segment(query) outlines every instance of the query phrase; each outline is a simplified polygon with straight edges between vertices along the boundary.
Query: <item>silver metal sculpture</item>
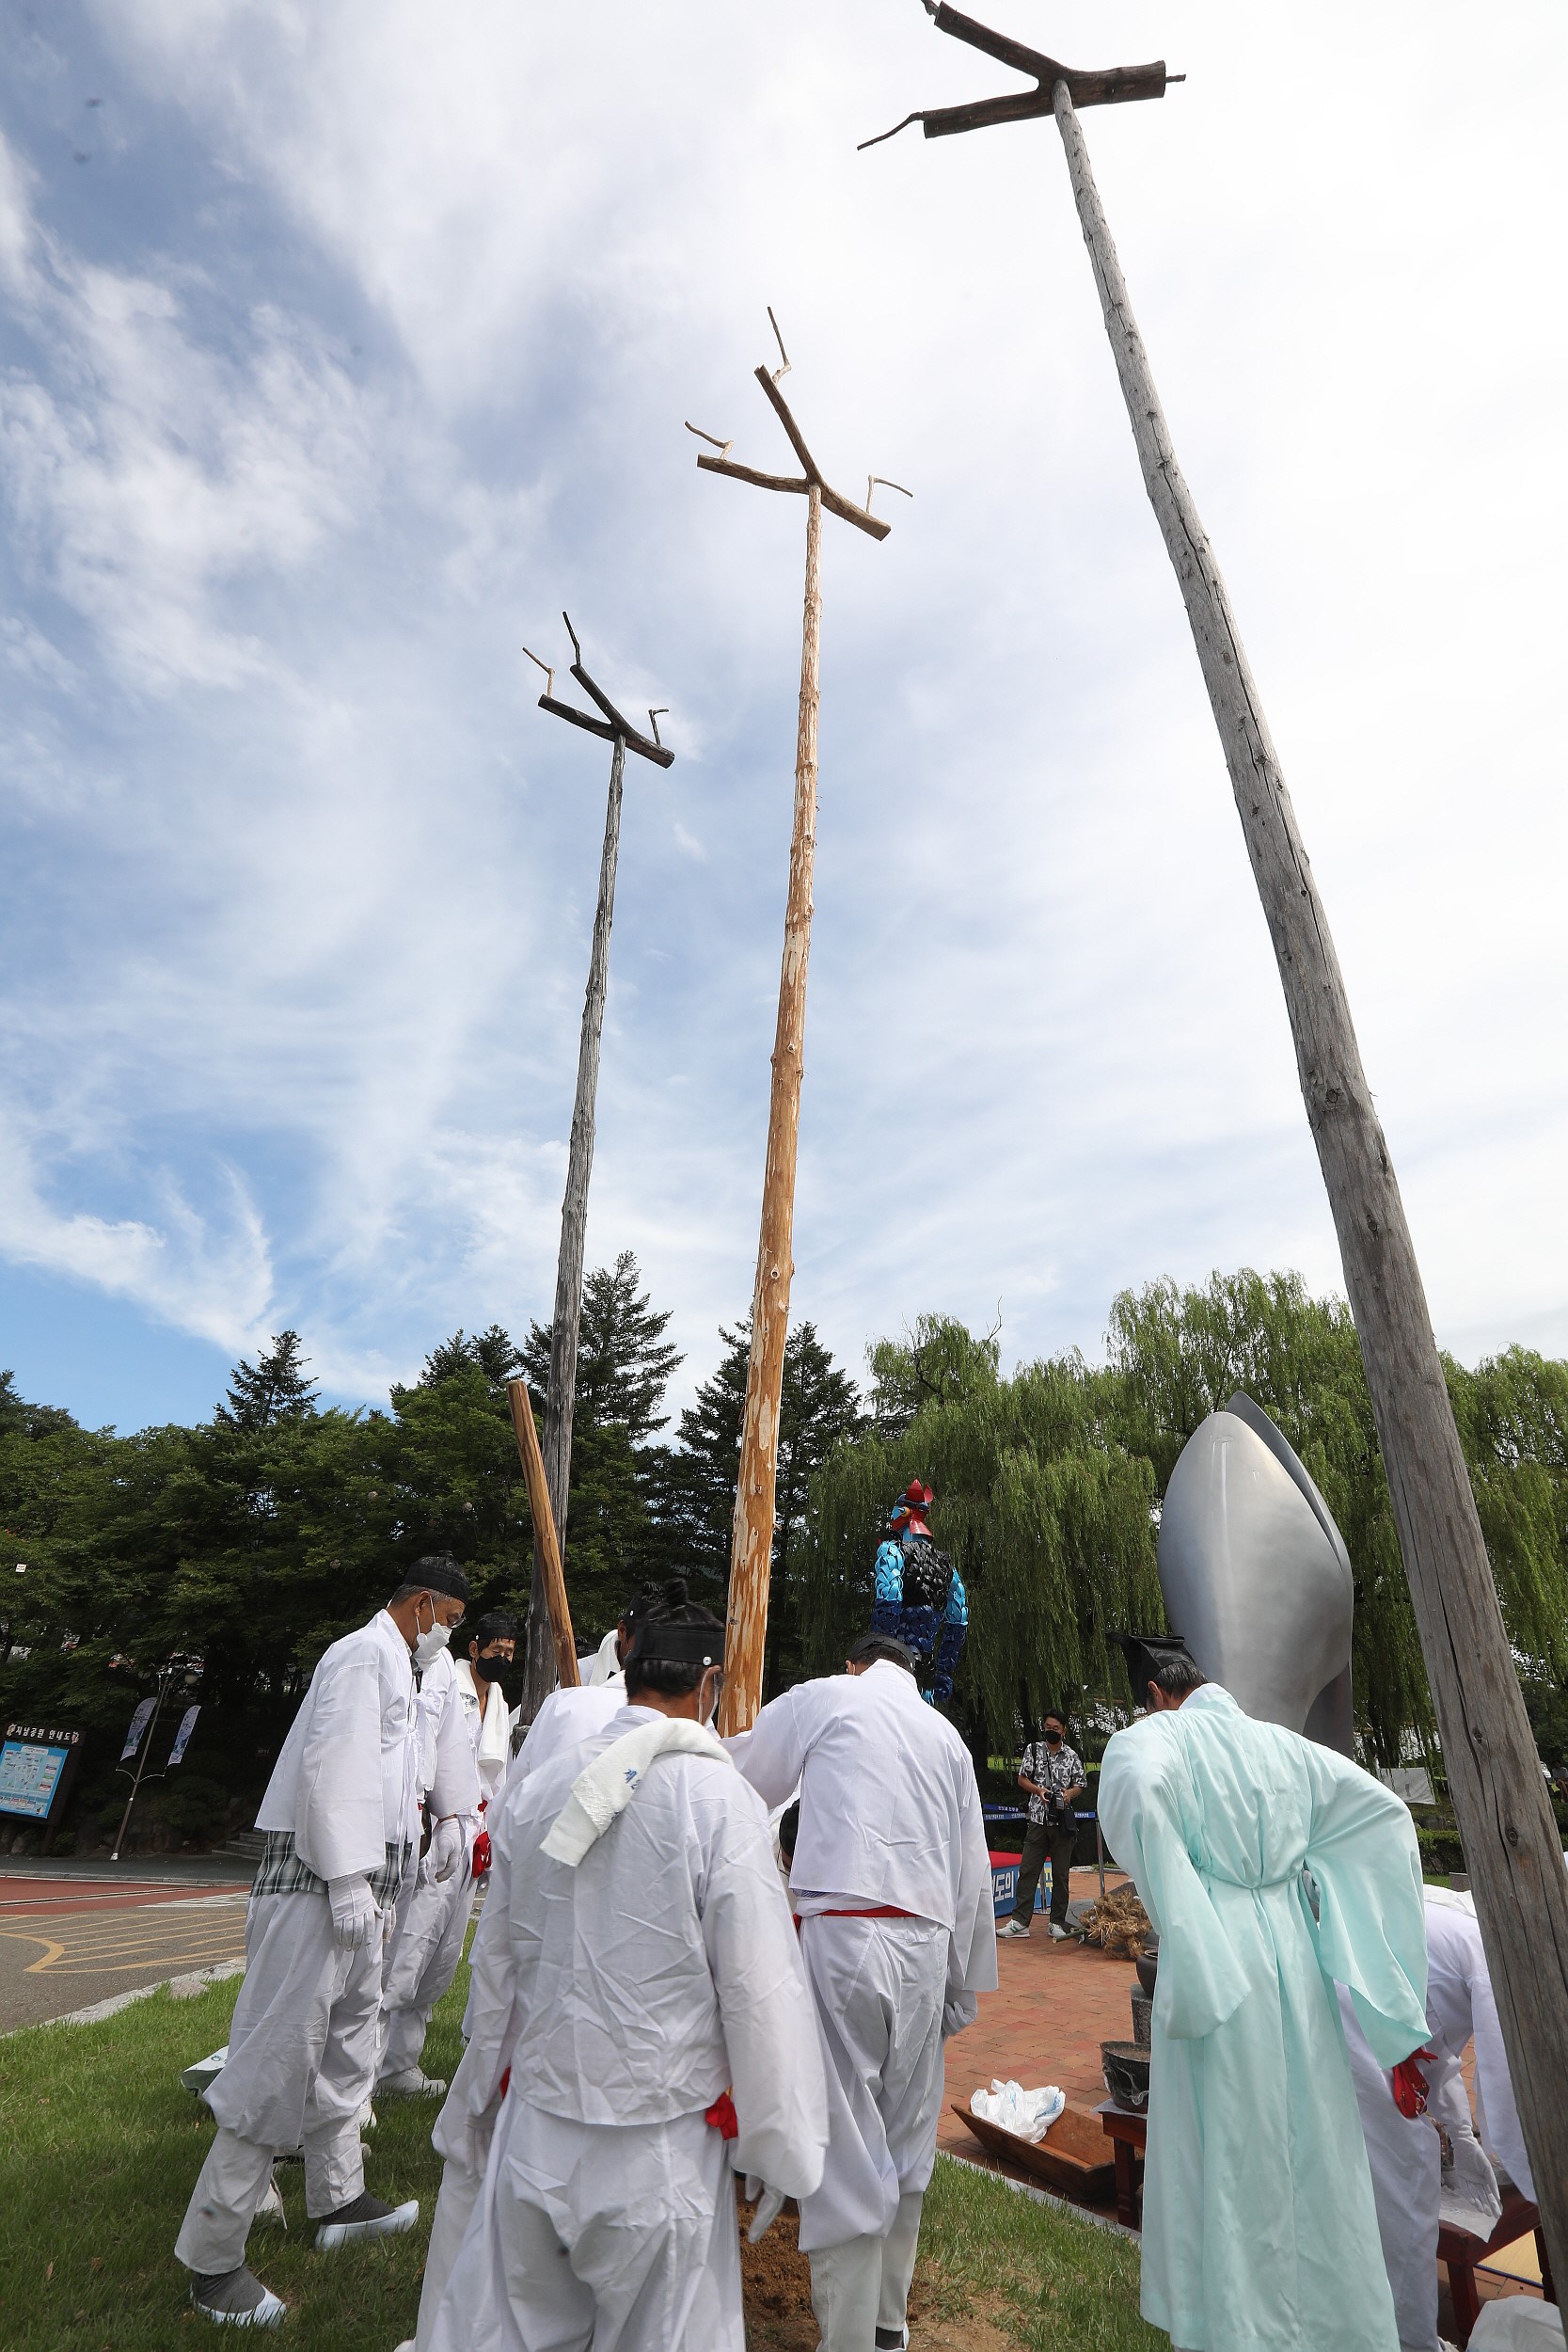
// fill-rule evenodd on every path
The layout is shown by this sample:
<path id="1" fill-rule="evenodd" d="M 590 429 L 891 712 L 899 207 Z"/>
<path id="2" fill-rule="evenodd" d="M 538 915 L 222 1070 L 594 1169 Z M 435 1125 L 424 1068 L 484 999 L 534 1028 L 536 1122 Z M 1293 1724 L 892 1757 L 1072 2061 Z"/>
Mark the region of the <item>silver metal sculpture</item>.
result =
<path id="1" fill-rule="evenodd" d="M 1269 1415 L 1240 1391 L 1194 1432 L 1178 1461 L 1167 1487 L 1158 1541 L 1158 1571 L 1167 1615 L 1205 1676 L 1224 1686 L 1249 1715 L 1283 1725 L 1351 1756 L 1354 1751 L 1351 1662 L 1354 1581 L 1345 1545 L 1322 1493 Z"/>

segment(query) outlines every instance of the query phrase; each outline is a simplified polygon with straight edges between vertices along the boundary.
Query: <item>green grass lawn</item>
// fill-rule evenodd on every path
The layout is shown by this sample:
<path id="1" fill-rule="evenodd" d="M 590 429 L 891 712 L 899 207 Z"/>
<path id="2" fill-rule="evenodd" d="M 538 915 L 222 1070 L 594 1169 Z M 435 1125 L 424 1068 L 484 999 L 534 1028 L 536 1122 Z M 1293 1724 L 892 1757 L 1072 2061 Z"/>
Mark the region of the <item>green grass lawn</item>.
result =
<path id="1" fill-rule="evenodd" d="M 191 2311 L 172 2244 L 214 2129 L 207 2110 L 178 2084 L 179 2071 L 225 2042 L 237 1987 L 234 1979 L 185 2002 L 161 1992 L 94 2026 L 30 2028 L 0 2040 L 5 2194 L 0 2199 L 0 2352 L 158 2352 L 207 2343 L 214 2331 Z M 922 2259 L 939 2273 L 944 2308 L 1002 2296 L 1006 2325 L 1022 2344 L 1056 2352 L 1153 2352 L 1165 2342 L 1138 2318 L 1136 2247 L 943 2159 L 927 2200 Z M 367 2150 L 367 2185 L 390 2202 L 419 2197 L 421 2224 L 407 2236 L 318 2256 L 305 2216 L 302 2168 L 277 2168 L 290 2227 L 259 2222 L 249 2239 L 251 2267 L 291 2305 L 281 2342 L 339 2352 L 388 2352 L 415 2329 L 423 2257 L 440 2174 L 429 2138 L 436 2103 L 385 2101 Z M 428 2072 L 450 2076 L 458 2059 L 467 1967 L 435 2017 L 423 2061 Z"/>
<path id="2" fill-rule="evenodd" d="M 1034 2352 L 1168 2352 L 1168 2338 L 1143 2321 L 1138 2311 L 1139 2254 L 1135 2242 L 1009 2188 L 990 2176 L 940 2156 L 922 2218 L 921 2263 L 931 2265 L 957 2294 L 983 2297 L 993 2317 Z M 1003 2298 L 1000 2312 L 989 2302 L 991 2296 Z"/>

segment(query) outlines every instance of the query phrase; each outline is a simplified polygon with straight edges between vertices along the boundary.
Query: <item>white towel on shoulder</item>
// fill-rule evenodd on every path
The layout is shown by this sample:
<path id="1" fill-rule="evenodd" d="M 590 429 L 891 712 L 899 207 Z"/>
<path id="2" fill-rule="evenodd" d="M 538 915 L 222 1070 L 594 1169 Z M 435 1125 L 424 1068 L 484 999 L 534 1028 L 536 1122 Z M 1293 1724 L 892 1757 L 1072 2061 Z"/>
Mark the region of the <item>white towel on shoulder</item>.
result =
<path id="1" fill-rule="evenodd" d="M 649 1765 L 660 1755 L 675 1753 L 702 1754 L 728 1763 L 731 1759 L 713 1731 L 687 1718 L 661 1717 L 628 1732 L 611 1743 L 579 1773 L 562 1810 L 542 1844 L 543 1853 L 575 1868 L 632 1800 Z"/>

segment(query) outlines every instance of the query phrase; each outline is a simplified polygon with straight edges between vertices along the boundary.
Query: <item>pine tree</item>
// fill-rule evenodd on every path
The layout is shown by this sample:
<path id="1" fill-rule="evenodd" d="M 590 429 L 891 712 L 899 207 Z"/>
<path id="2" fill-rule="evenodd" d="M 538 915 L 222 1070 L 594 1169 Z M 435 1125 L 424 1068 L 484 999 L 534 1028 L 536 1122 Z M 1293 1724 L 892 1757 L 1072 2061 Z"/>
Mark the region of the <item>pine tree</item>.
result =
<path id="1" fill-rule="evenodd" d="M 648 1498 L 653 1522 L 647 1554 L 650 1567 L 660 1575 L 683 1574 L 699 1585 L 711 1603 L 721 1596 L 728 1577 L 750 1346 L 749 1327 L 720 1328 L 723 1353 L 715 1371 L 679 1418 L 677 1446 L 658 1449 L 649 1459 Z M 768 1696 L 799 1677 L 803 1669 L 800 1537 L 804 1534 L 811 1482 L 839 1443 L 863 1425 L 855 1382 L 832 1359 L 810 1322 L 795 1326 L 787 1335 L 782 1388 L 765 1689 Z"/>
<path id="2" fill-rule="evenodd" d="M 672 1313 L 653 1310 L 647 1294 L 640 1292 L 641 1273 L 635 1254 L 626 1250 L 611 1268 L 598 1267 L 586 1277 L 579 1330 L 574 1428 L 621 1426 L 633 1446 L 641 1444 L 668 1420 L 660 1411 L 669 1380 L 684 1359 L 679 1350 L 662 1340 Z M 521 1356 L 531 1392 L 542 1401 L 547 1391 L 553 1325 L 532 1324 Z"/>
<path id="3" fill-rule="evenodd" d="M 214 1422 L 229 1429 L 249 1431 L 264 1430 L 280 1422 L 300 1422 L 316 1412 L 317 1384 L 308 1379 L 298 1333 L 289 1328 L 276 1336 L 270 1349 L 262 1353 L 254 1366 L 243 1359 L 235 1368 L 227 1391 L 228 1403 L 215 1407 Z"/>
<path id="4" fill-rule="evenodd" d="M 470 1337 L 460 1328 L 451 1339 L 440 1343 L 428 1354 L 417 1385 L 429 1388 L 472 1366 L 483 1372 L 494 1394 L 504 1406 L 507 1382 L 525 1374 L 524 1359 L 510 1336 L 499 1324 L 493 1324 L 483 1333 Z"/>

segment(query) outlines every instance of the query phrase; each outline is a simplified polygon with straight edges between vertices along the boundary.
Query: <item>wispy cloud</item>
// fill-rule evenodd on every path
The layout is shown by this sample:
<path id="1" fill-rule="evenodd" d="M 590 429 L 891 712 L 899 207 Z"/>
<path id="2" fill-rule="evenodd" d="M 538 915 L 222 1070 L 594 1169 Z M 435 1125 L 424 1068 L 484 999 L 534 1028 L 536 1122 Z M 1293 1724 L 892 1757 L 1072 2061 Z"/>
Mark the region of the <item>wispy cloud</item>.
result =
<path id="1" fill-rule="evenodd" d="M 1051 125 L 853 152 L 908 106 L 990 88 L 996 76 L 903 7 L 569 12 L 390 0 L 374 16 L 235 0 L 109 0 L 20 44 L 0 162 L 1 664 L 8 680 L 0 895 L 0 1090 L 10 1122 L 0 1248 L 221 1343 L 292 1321 L 337 1393 L 371 1394 L 448 1327 L 547 1312 L 603 804 L 600 748 L 540 718 L 521 644 L 563 646 L 562 605 L 626 707 L 668 703 L 675 768 L 628 776 L 589 1249 L 636 1247 L 697 1373 L 751 1292 L 787 841 L 800 597 L 800 504 L 695 475 L 689 415 L 766 467 L 785 455 L 751 373 L 778 307 L 814 447 L 847 488 L 888 472 L 916 490 L 883 548 L 832 526 L 826 552 L 822 776 L 795 1295 L 842 1353 L 933 1304 L 1003 1326 L 1008 1354 L 1097 1340 L 1119 1283 L 1247 1260 L 1338 1274 L 1268 946 L 1178 599 L 1143 497 Z M 1354 43 L 1366 71 L 1327 117 L 1290 22 L 1228 0 L 1180 32 L 1189 82 L 1160 107 L 1106 110 L 1085 126 L 1179 442 L 1229 576 L 1336 929 L 1443 1335 L 1473 1350 L 1520 1332 L 1568 1348 L 1560 1199 L 1563 803 L 1557 783 L 1561 326 L 1532 295 L 1552 260 L 1549 108 L 1565 32 L 1544 14 L 1524 26 L 1507 95 L 1479 119 L 1442 65 L 1457 6 L 1423 18 L 1424 49 L 1336 0 L 1313 40 Z M 1172 34 L 1151 4 L 1104 13 L 1069 0 L 1052 33 L 1068 56 L 1153 55 Z M 69 126 L 87 88 L 104 94 L 90 166 L 71 165 Z"/>

